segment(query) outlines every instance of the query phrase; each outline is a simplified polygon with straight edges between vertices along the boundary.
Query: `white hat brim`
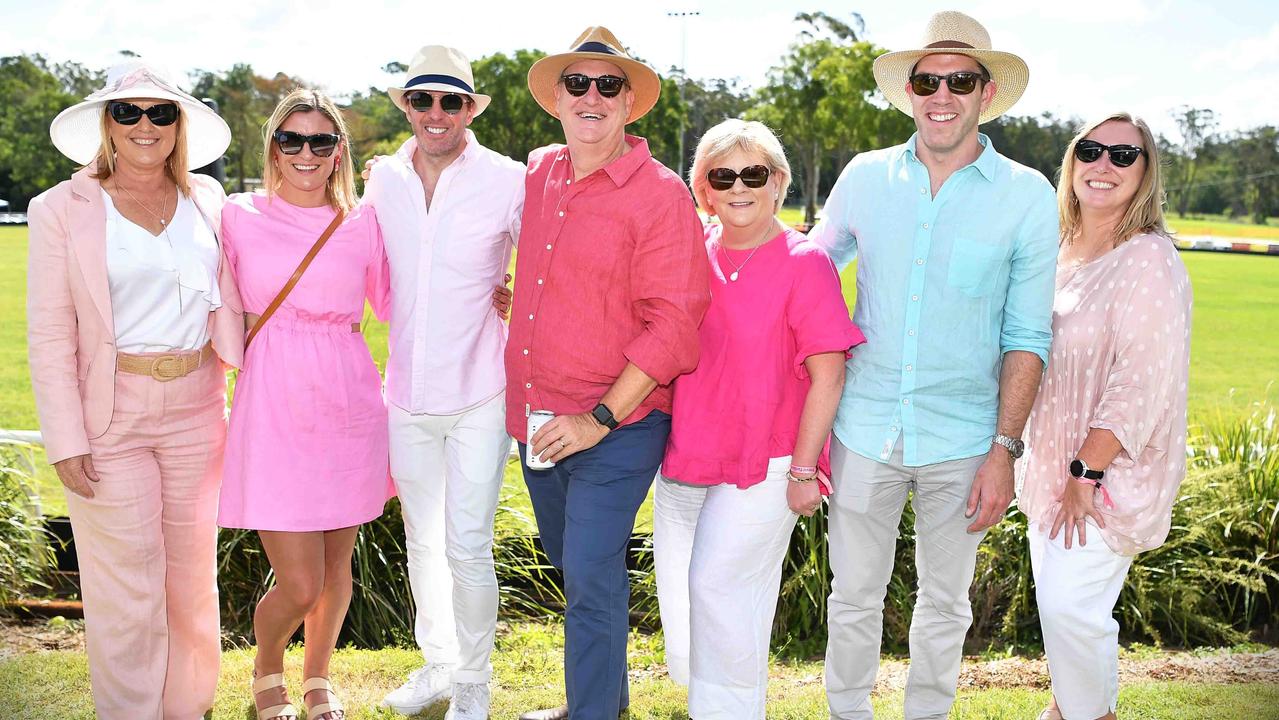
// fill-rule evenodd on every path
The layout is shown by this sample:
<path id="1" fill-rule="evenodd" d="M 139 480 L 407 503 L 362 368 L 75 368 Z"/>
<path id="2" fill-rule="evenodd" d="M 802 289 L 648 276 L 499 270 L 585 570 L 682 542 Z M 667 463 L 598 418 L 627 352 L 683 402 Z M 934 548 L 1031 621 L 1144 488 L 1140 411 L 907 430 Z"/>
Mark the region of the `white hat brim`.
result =
<path id="1" fill-rule="evenodd" d="M 144 87 L 131 87 L 83 101 L 64 110 L 55 117 L 50 126 L 50 136 L 56 148 L 77 164 L 87 165 L 95 159 L 101 147 L 101 120 L 105 104 L 111 100 L 138 99 L 171 100 L 179 104 L 186 124 L 188 170 L 193 170 L 210 164 L 222 157 L 229 146 L 231 139 L 230 127 L 219 115 L 191 96 L 150 85 Z"/>
<path id="2" fill-rule="evenodd" d="M 482 114 L 491 102 L 491 97 L 483 94 L 465 92 L 457 87 L 443 83 L 420 83 L 409 87 L 402 87 L 388 88 L 386 92 L 398 109 L 407 111 L 403 98 L 406 93 L 413 90 L 423 90 L 466 95 L 472 98 L 475 104 L 475 111 L 472 117 L 477 117 Z"/>
<path id="3" fill-rule="evenodd" d="M 962 54 L 973 58 L 986 68 L 996 86 L 996 93 L 989 106 L 979 117 L 979 124 L 992 120 L 1007 112 L 1020 98 L 1028 85 L 1029 71 L 1025 61 L 1015 54 L 993 50 L 970 48 L 951 48 L 947 47 L 890 52 L 876 58 L 873 65 L 873 72 L 878 86 L 885 99 L 906 115 L 913 117 L 913 108 L 906 86 L 909 81 L 911 69 L 925 56 L 937 54 Z"/>

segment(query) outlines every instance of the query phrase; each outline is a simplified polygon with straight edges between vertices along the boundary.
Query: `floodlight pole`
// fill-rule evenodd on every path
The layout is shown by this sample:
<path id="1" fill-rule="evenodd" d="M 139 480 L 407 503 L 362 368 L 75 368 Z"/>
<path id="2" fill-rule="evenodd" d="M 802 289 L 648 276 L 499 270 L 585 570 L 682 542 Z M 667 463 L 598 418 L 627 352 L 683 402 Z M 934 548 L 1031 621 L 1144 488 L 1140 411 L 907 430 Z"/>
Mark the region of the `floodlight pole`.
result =
<path id="1" fill-rule="evenodd" d="M 679 98 L 683 109 L 685 98 L 684 87 L 688 76 L 686 68 L 686 36 L 687 18 L 701 15 L 700 11 L 671 11 L 666 13 L 666 17 L 679 18 L 681 26 L 681 62 L 680 66 L 681 76 L 679 87 Z M 685 150 L 684 139 L 684 118 L 683 113 L 680 117 L 678 140 L 678 173 L 681 179 L 684 179 Z"/>

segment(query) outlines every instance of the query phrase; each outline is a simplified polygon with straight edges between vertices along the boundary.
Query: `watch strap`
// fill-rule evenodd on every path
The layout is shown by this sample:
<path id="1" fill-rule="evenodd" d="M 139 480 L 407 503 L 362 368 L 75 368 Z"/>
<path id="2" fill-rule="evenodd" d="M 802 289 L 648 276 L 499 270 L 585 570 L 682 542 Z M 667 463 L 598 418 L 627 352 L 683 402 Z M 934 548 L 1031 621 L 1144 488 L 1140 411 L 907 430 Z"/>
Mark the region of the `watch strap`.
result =
<path id="1" fill-rule="evenodd" d="M 592 416 L 603 426 L 611 431 L 615 429 L 619 423 L 610 409 L 602 403 L 598 403 L 591 412 Z"/>

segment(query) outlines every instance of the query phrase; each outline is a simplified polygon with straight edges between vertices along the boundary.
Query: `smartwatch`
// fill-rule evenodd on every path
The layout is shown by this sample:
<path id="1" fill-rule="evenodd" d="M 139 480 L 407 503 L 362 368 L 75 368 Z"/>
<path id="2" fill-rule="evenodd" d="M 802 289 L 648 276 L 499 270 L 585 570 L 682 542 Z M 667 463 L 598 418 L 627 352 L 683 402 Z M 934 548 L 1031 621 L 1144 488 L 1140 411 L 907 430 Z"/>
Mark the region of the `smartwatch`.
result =
<path id="1" fill-rule="evenodd" d="M 1104 471 L 1091 469 L 1088 465 L 1076 457 L 1069 465 L 1069 472 L 1074 478 L 1081 479 L 1079 478 L 1095 481 L 1100 481 L 1104 476 Z"/>
<path id="2" fill-rule="evenodd" d="M 609 408 L 601 402 L 590 413 L 598 423 L 607 428 L 610 432 L 618 426 L 618 422 Z"/>

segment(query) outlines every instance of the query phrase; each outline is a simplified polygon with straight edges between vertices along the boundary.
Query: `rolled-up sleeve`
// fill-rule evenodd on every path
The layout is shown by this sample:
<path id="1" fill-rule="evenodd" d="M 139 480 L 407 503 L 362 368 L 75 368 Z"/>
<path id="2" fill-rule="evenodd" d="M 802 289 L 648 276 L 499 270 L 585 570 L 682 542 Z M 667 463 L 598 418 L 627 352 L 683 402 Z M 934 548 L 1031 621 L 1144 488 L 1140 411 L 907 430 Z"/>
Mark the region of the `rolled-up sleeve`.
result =
<path id="1" fill-rule="evenodd" d="M 703 240 L 703 229 L 690 198 L 677 196 L 652 212 L 639 224 L 631 283 L 634 306 L 643 323 L 643 330 L 625 346 L 624 355 L 632 363 L 660 385 L 667 385 L 679 375 L 693 370 L 697 366 L 699 349 L 698 328 L 710 302 L 707 265 Z"/>
<path id="2" fill-rule="evenodd" d="M 1044 182 L 1034 192 L 1038 195 L 1029 204 L 1029 209 L 1013 249 L 1007 293 L 1000 336 L 1001 354 L 1013 351 L 1033 352 L 1047 365 L 1052 336 L 1051 326 L 1057 252 L 1060 234 L 1056 202 L 1051 186 Z"/>

